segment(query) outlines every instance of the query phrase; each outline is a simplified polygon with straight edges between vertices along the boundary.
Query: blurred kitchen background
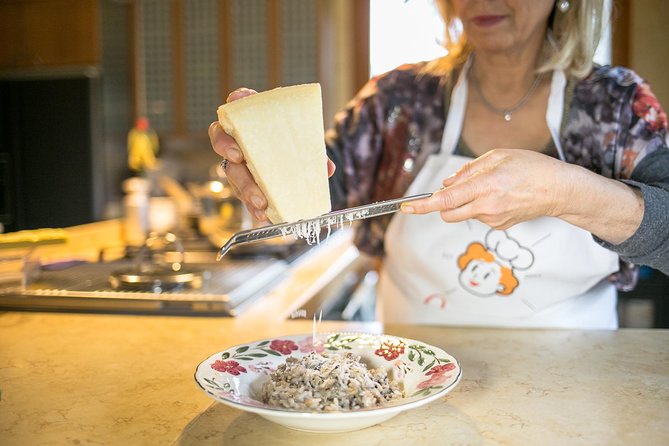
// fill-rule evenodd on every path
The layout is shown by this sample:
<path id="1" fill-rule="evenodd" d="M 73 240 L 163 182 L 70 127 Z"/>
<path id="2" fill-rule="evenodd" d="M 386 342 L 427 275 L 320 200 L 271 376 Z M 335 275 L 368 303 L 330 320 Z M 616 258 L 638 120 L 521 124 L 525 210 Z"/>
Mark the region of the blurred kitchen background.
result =
<path id="1" fill-rule="evenodd" d="M 206 130 L 229 92 L 241 85 L 263 91 L 277 86 L 320 81 L 323 91 L 325 126 L 330 126 L 332 116 L 372 76 L 405 62 L 429 59 L 442 53 L 439 42 L 443 29 L 429 0 L 0 0 L 0 220 L 5 232 L 48 227 L 64 227 L 124 216 L 124 181 L 134 175 L 128 167 L 127 137 L 137 117 L 146 116 L 159 139 L 160 172 L 179 186 L 204 184 L 212 179 L 218 159 L 210 147 Z M 613 20 L 605 26 L 604 41 L 597 56 L 601 62 L 629 66 L 646 78 L 665 107 L 669 107 L 669 32 L 669 4 L 663 0 L 613 0 L 606 3 L 613 12 Z M 669 326 L 669 287 L 666 275 L 644 268 L 639 290 L 621 295 L 621 324 L 625 326 Z M 164 184 L 152 193 L 169 195 Z"/>

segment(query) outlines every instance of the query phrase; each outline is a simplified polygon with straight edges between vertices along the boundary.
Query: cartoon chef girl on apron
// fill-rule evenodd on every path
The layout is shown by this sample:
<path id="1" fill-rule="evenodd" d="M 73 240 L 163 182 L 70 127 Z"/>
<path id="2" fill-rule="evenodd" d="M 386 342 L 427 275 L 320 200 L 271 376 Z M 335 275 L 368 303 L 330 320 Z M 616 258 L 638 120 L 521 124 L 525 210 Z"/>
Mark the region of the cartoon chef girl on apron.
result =
<path id="1" fill-rule="evenodd" d="M 458 223 L 444 223 L 437 212 L 423 215 L 395 214 L 385 236 L 386 255 L 379 285 L 379 316 L 384 323 L 415 323 L 476 326 L 617 329 L 616 290 L 605 278 L 618 269 L 618 256 L 595 243 L 589 232 L 553 217 L 543 217 L 517 224 L 506 230 L 495 230 L 477 220 L 469 220 Z M 467 98 L 467 62 L 452 93 L 440 152 L 430 156 L 407 192 L 406 196 L 440 189 L 442 180 L 458 170 L 469 158 L 454 154 L 461 133 Z M 553 74 L 546 116 L 547 125 L 563 162 L 564 158 L 559 138 L 559 126 L 562 113 L 566 80 L 563 71 L 555 70 Z"/>

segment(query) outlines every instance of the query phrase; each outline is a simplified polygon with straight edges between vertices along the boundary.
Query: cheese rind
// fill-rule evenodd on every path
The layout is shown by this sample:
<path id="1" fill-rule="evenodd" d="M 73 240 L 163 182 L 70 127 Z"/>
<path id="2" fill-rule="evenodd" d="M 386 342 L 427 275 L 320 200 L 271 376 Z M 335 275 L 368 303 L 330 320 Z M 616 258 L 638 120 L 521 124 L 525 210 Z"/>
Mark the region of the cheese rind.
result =
<path id="1" fill-rule="evenodd" d="M 319 84 L 306 84 L 278 88 L 248 96 L 218 107 L 219 121 L 225 132 L 235 138 L 243 153 L 249 170 L 268 201 L 267 216 L 272 223 L 290 222 L 314 217 L 331 211 L 322 111 L 321 89 Z"/>

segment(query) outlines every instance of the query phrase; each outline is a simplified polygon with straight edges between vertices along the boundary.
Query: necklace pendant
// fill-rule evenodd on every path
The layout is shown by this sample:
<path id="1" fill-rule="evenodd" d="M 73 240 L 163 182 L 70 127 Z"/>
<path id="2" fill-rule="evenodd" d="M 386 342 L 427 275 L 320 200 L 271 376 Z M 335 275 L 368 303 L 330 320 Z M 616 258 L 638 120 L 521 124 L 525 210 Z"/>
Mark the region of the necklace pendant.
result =
<path id="1" fill-rule="evenodd" d="M 504 120 L 508 122 L 511 121 L 512 118 L 511 113 L 507 112 L 505 112 L 504 115 Z"/>

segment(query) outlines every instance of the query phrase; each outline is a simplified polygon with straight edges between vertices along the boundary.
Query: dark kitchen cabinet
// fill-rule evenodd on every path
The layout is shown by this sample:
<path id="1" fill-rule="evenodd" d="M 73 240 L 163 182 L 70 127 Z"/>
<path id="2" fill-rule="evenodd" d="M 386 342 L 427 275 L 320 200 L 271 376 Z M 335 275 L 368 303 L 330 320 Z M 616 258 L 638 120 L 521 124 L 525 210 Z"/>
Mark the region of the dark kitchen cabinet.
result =
<path id="1" fill-rule="evenodd" d="M 104 164 L 95 135 L 98 84 L 98 79 L 81 76 L 63 79 L 0 80 L 0 108 L 3 112 L 0 118 L 0 176 L 2 191 L 0 203 L 0 216 L 6 231 L 47 227 L 65 227 L 94 221 L 101 212 L 101 194 L 104 175 Z"/>
<path id="2" fill-rule="evenodd" d="M 120 195 L 120 182 L 126 175 L 126 136 L 132 122 L 132 2 L 112 0 L 0 0 L 0 220 L 8 231 L 46 227 L 61 227 L 81 224 L 109 217 L 105 212 L 107 203 Z M 12 56 L 11 51 L 40 54 L 39 60 Z"/>

